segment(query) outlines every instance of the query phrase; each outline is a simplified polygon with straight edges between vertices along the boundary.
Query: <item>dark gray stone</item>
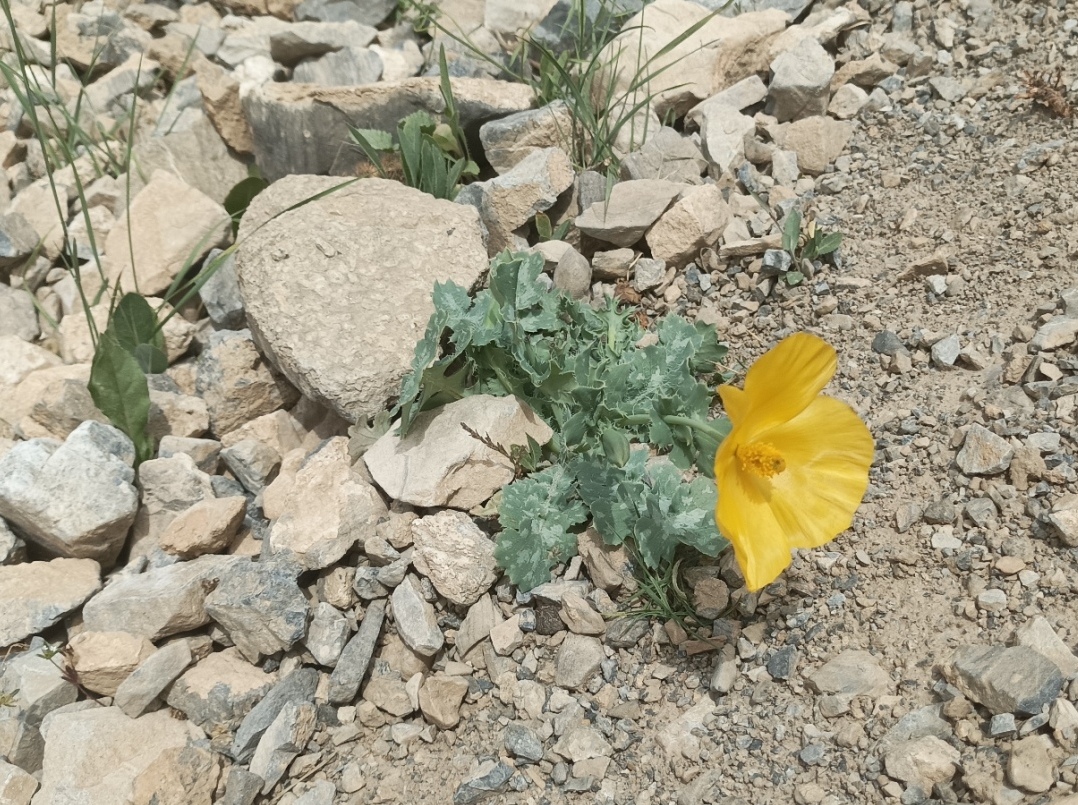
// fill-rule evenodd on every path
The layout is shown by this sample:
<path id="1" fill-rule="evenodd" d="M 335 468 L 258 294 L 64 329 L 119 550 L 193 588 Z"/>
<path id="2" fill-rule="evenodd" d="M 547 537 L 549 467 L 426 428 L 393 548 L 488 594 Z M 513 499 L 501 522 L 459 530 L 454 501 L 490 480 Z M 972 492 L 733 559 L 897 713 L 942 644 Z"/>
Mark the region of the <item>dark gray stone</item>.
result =
<path id="1" fill-rule="evenodd" d="M 793 646 L 783 646 L 771 656 L 766 665 L 768 673 L 774 678 L 780 680 L 786 680 L 792 675 L 797 664 L 798 656 L 797 649 Z"/>
<path id="2" fill-rule="evenodd" d="M 608 623 L 604 639 L 607 644 L 615 648 L 632 648 L 646 635 L 649 629 L 647 620 L 642 618 L 616 618 Z"/>
<path id="3" fill-rule="evenodd" d="M 511 756 L 519 760 L 534 763 L 540 762 L 544 754 L 542 742 L 536 733 L 528 727 L 521 724 L 510 723 L 506 728 L 503 739 L 505 748 Z"/>
<path id="4" fill-rule="evenodd" d="M 216 589 L 206 597 L 205 610 L 229 635 L 241 652 L 252 662 L 258 662 L 262 656 L 289 649 L 305 636 L 309 606 L 296 581 L 303 567 L 285 554 L 268 562 L 239 561 L 222 574 Z"/>
<path id="5" fill-rule="evenodd" d="M 37 234 L 32 227 L 20 213 L 10 213 L 0 216 L 0 278 L 5 278 L 12 267 L 19 265 L 26 261 L 34 251 L 38 240 Z"/>
<path id="6" fill-rule="evenodd" d="M 386 20 L 397 6 L 396 0 L 304 0 L 295 10 L 296 21 L 342 22 L 352 20 L 370 26 L 376 27 Z"/>
<path id="7" fill-rule="evenodd" d="M 873 339 L 871 347 L 874 352 L 894 357 L 896 355 L 907 351 L 901 339 L 893 332 L 889 330 L 881 330 Z"/>
<path id="8" fill-rule="evenodd" d="M 925 509 L 923 517 L 926 523 L 939 525 L 953 523 L 957 514 L 955 506 L 951 500 L 945 498 L 929 504 Z"/>
<path id="9" fill-rule="evenodd" d="M 240 330 L 246 326 L 243 300 L 239 289 L 235 265 L 235 253 L 230 253 L 228 257 L 222 260 L 210 277 L 200 289 L 199 294 L 211 321 L 218 329 Z M 203 264 L 203 270 L 221 254 L 221 250 L 214 249 L 208 255 Z"/>
<path id="10" fill-rule="evenodd" d="M 487 799 L 493 795 L 504 790 L 514 773 L 514 769 L 501 761 L 487 760 L 481 764 L 475 774 L 460 785 L 453 796 L 453 805 L 472 805 Z"/>
<path id="11" fill-rule="evenodd" d="M 240 763 L 245 763 L 250 760 L 261 737 L 286 705 L 312 701 L 318 683 L 319 673 L 315 668 L 300 668 L 278 683 L 250 712 L 244 719 L 236 733 L 230 752 L 233 759 Z"/>
<path id="12" fill-rule="evenodd" d="M 376 52 L 365 48 L 355 48 L 349 47 L 317 58 L 305 60 L 294 67 L 293 82 L 316 84 L 323 86 L 353 86 L 377 82 L 382 75 L 383 65 L 381 58 Z"/>
<path id="13" fill-rule="evenodd" d="M 252 805 L 264 784 L 263 780 L 257 775 L 240 766 L 232 766 L 229 771 L 229 775 L 227 780 L 225 794 L 221 801 L 221 805 Z"/>
<path id="14" fill-rule="evenodd" d="M 328 697 L 330 704 L 348 704 L 355 700 L 368 669 L 385 619 L 386 601 L 382 599 L 373 601 L 368 607 L 357 632 L 344 648 L 330 677 Z"/>

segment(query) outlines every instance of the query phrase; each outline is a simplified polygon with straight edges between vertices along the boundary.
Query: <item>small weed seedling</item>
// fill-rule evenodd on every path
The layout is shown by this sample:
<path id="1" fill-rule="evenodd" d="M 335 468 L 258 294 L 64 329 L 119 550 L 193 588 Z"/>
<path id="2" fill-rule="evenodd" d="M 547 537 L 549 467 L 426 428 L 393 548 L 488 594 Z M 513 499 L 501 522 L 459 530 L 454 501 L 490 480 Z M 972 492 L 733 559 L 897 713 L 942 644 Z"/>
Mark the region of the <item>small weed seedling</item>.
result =
<path id="1" fill-rule="evenodd" d="M 802 260 L 814 261 L 837 251 L 841 245 L 843 236 L 838 232 L 827 233 L 816 226 L 815 220 L 810 220 L 802 232 L 803 215 L 795 208 L 788 213 L 783 230 L 782 247 L 793 258 L 796 266 Z M 805 280 L 805 275 L 795 268 L 784 275 L 785 281 L 791 286 L 798 285 Z"/>

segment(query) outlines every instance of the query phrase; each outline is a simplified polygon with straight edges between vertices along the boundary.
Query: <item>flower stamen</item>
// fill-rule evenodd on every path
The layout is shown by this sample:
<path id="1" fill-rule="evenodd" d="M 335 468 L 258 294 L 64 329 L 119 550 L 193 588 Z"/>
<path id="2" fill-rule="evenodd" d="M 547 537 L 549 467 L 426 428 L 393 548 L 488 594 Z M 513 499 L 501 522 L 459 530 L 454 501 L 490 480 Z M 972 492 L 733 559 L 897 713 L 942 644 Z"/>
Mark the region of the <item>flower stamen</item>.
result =
<path id="1" fill-rule="evenodd" d="M 783 472 L 786 468 L 786 461 L 780 452 L 770 444 L 765 442 L 754 442 L 738 446 L 736 452 L 741 469 L 746 472 L 761 478 L 770 478 Z"/>

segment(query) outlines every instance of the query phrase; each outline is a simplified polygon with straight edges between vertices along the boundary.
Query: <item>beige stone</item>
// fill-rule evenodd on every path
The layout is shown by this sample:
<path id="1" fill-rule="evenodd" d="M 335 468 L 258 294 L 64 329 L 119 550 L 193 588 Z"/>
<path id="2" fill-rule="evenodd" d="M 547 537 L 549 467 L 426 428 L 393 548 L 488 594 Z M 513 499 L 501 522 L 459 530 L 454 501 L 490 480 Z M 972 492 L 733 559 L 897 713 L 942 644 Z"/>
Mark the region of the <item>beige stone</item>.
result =
<path id="1" fill-rule="evenodd" d="M 1045 735 L 1030 735 L 1013 743 L 1007 765 L 1007 778 L 1012 785 L 1034 793 L 1043 793 L 1052 788 L 1056 778 L 1055 763 L 1050 753 L 1053 746 L 1051 739 Z"/>
<path id="2" fill-rule="evenodd" d="M 0 801 L 12 805 L 30 805 L 32 797 L 38 787 L 38 782 L 34 777 L 19 767 L 0 760 Z"/>
<path id="3" fill-rule="evenodd" d="M 66 364 L 91 363 L 94 355 L 94 347 L 86 314 L 81 309 L 64 316 L 60 324 L 61 349 L 60 354 Z M 173 315 L 162 328 L 166 353 L 169 363 L 179 360 L 187 351 L 194 338 L 196 327 L 179 315 Z M 90 309 L 97 332 L 103 332 L 108 325 L 110 301 L 106 298 Z M 146 300 L 155 311 L 163 304 L 161 299 L 151 297 Z M 161 319 L 173 309 L 165 304 L 158 314 Z"/>
<path id="4" fill-rule="evenodd" d="M 275 450 L 279 455 L 284 456 L 302 445 L 303 426 L 288 411 L 278 410 L 271 413 L 257 417 L 222 436 L 221 443 L 224 448 L 231 447 L 246 439 L 254 439 Z"/>
<path id="5" fill-rule="evenodd" d="M 38 346 L 29 343 L 14 335 L 0 336 L 0 401 L 5 392 L 15 386 L 28 375 L 37 370 L 59 365 L 61 361 L 55 354 Z M 0 403 L 0 417 L 4 417 L 4 408 Z"/>
<path id="6" fill-rule="evenodd" d="M 730 211 L 717 185 L 707 184 L 685 191 L 677 202 L 666 211 L 647 233 L 646 240 L 654 258 L 664 260 L 669 265 L 680 268 L 698 256 L 700 249 L 714 246 L 730 219 Z"/>
<path id="7" fill-rule="evenodd" d="M 61 184 L 56 187 L 56 196 L 47 180 L 39 180 L 20 191 L 11 202 L 7 212 L 21 214 L 36 233 L 41 243 L 44 254 L 51 260 L 58 259 L 63 243 L 63 226 L 68 216 L 66 205 L 73 194 L 73 188 Z M 56 205 L 56 197 L 63 206 L 63 221 Z"/>
<path id="8" fill-rule="evenodd" d="M 816 175 L 820 173 L 843 152 L 853 132 L 853 124 L 847 121 L 838 121 L 825 116 L 812 116 L 789 124 L 780 130 L 778 143 L 781 147 L 797 152 L 798 164 L 803 173 Z"/>
<path id="9" fill-rule="evenodd" d="M 662 180 L 627 180 L 615 184 L 608 199 L 591 204 L 576 220 L 577 227 L 585 234 L 617 246 L 628 247 L 636 243 L 663 213 L 686 186 L 681 184 Z"/>
<path id="10" fill-rule="evenodd" d="M 504 174 L 537 150 L 553 147 L 557 147 L 568 153 L 572 148 L 573 120 L 567 104 L 562 101 L 556 101 L 539 109 L 524 111 L 486 123 L 479 129 L 484 155 L 499 174 Z"/>
<path id="11" fill-rule="evenodd" d="M 466 513 L 446 510 L 417 520 L 411 525 L 415 548 L 413 563 L 419 573 L 428 577 L 442 596 L 461 606 L 470 606 L 489 590 L 498 577 L 494 555 L 494 544 Z"/>
<path id="12" fill-rule="evenodd" d="M 501 656 L 508 656 L 523 644 L 523 633 L 520 627 L 520 615 L 514 615 L 492 628 L 489 634 L 495 653 Z"/>
<path id="13" fill-rule="evenodd" d="M 101 587 L 100 568 L 97 562 L 89 559 L 58 558 L 48 562 L 41 561 L 0 566 L 0 647 L 8 646 L 46 629 L 82 604 Z"/>
<path id="14" fill-rule="evenodd" d="M 442 729 L 451 729 L 459 723 L 461 705 L 468 690 L 468 681 L 463 677 L 435 674 L 427 679 L 420 690 L 419 699 L 421 711 L 427 720 Z"/>
<path id="15" fill-rule="evenodd" d="M 138 482 L 142 492 L 140 508 L 136 516 L 131 537 L 131 554 L 143 555 L 156 547 L 168 526 L 182 512 L 201 501 L 214 498 L 210 476 L 197 467 L 193 458 L 184 452 L 167 458 L 158 458 L 145 461 L 138 468 Z"/>
<path id="16" fill-rule="evenodd" d="M 577 537 L 578 551 L 583 560 L 590 579 L 595 586 L 608 592 L 619 588 L 627 584 L 631 585 L 633 581 L 631 562 L 627 551 L 623 545 L 615 546 L 607 545 L 599 534 L 592 528 L 588 528 Z"/>
<path id="17" fill-rule="evenodd" d="M 377 440 L 364 455 L 363 460 L 373 479 L 392 499 L 417 506 L 447 506 L 466 510 L 483 503 L 505 484 L 513 480 L 514 469 L 510 460 L 469 434 L 464 425 L 509 451 L 514 446 L 526 446 L 529 436 L 540 444 L 546 444 L 553 432 L 528 406 L 515 398 L 473 395 L 417 416 L 408 434 L 402 439 L 393 428 Z"/>
<path id="18" fill-rule="evenodd" d="M 116 707 L 92 707 L 84 710 L 55 713 L 46 718 L 41 729 L 46 740 L 41 776 L 41 788 L 36 797 L 42 803 L 78 802 L 87 803 L 131 803 L 130 795 L 135 780 L 167 751 L 182 748 L 192 739 L 200 736 L 200 731 L 162 711 L 131 719 Z"/>
<path id="19" fill-rule="evenodd" d="M 307 458 L 307 451 L 301 447 L 292 450 L 284 454 L 277 477 L 263 490 L 262 495 L 263 514 L 269 520 L 274 521 L 280 518 L 284 513 L 288 504 L 289 497 L 294 486 L 297 473 Z"/>
<path id="20" fill-rule="evenodd" d="M 1078 658 L 1056 632 L 1046 618 L 1038 615 L 1020 626 L 1016 634 L 1018 644 L 1030 647 L 1053 662 L 1059 669 L 1064 679 L 1072 679 L 1078 677 Z"/>
<path id="21" fill-rule="evenodd" d="M 574 634 L 589 635 L 602 635 L 605 631 L 606 626 L 602 615 L 590 606 L 584 598 L 575 592 L 566 592 L 562 599 L 562 606 L 559 614 L 563 622 Z"/>
<path id="22" fill-rule="evenodd" d="M 241 154 L 249 154 L 253 152 L 253 139 L 250 127 L 242 108 L 239 82 L 221 67 L 208 61 L 203 61 L 195 66 L 198 88 L 202 95 L 204 108 L 209 118 L 219 134 L 231 149 Z"/>
<path id="23" fill-rule="evenodd" d="M 150 408 L 147 432 L 154 438 L 158 440 L 166 436 L 182 438 L 194 438 L 203 436 L 209 430 L 209 415 L 207 406 L 201 398 L 191 395 L 162 391 L 151 388 L 149 392 L 150 400 Z"/>
<path id="24" fill-rule="evenodd" d="M 884 765 L 889 776 L 902 782 L 919 785 L 925 791 L 932 790 L 933 785 L 950 781 L 956 773 L 960 756 L 958 750 L 935 736 L 926 736 L 896 746 L 888 751 L 884 757 Z"/>
<path id="25" fill-rule="evenodd" d="M 376 524 L 389 514 L 378 492 L 351 467 L 347 437 L 334 437 L 326 442 L 319 451 L 310 457 L 299 470 L 283 504 L 280 516 L 274 523 L 267 538 L 273 552 L 292 551 L 307 569 L 320 569 L 332 565 L 357 543 L 375 535 Z M 311 500 L 318 500 L 318 505 L 312 507 Z"/>
<path id="26" fill-rule="evenodd" d="M 168 172 L 159 170 L 154 172 L 149 182 L 132 200 L 130 208 L 111 231 L 105 243 L 105 252 L 108 256 L 107 273 L 110 282 L 120 281 L 124 291 L 138 290 L 142 294 L 153 295 L 166 290 L 176 275 L 194 260 L 225 241 L 230 231 L 230 217 L 221 205 Z"/>
<path id="27" fill-rule="evenodd" d="M 73 652 L 73 664 L 82 685 L 92 692 L 105 696 L 112 696 L 123 681 L 147 658 L 156 650 L 148 639 L 125 632 L 104 632 L 84 631 L 72 638 L 68 644 Z"/>
<path id="28" fill-rule="evenodd" d="M 221 761 L 219 755 L 201 746 L 187 745 L 165 749 L 134 781 L 132 792 L 132 805 L 212 805 L 221 771 Z"/>
<path id="29" fill-rule="evenodd" d="M 190 559 L 203 554 L 222 552 L 228 548 L 244 518 L 246 510 L 246 499 L 240 495 L 234 497 L 205 499 L 178 515 L 166 528 L 160 540 L 161 549 L 182 559 Z"/>

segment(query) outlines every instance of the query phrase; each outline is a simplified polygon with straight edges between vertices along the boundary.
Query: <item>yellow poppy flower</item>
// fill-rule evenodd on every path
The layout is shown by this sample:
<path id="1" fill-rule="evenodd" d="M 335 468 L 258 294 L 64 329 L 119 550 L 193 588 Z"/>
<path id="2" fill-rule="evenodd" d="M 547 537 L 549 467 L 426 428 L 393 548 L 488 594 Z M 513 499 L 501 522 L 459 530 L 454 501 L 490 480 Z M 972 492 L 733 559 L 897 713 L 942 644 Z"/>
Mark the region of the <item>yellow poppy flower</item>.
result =
<path id="1" fill-rule="evenodd" d="M 848 405 L 820 393 L 833 376 L 838 364 L 834 348 L 816 336 L 800 332 L 785 339 L 758 360 L 747 372 L 743 390 L 724 385 L 718 390 L 733 427 L 715 455 L 715 477 L 719 492 L 715 518 L 722 535 L 731 542 L 749 590 L 757 590 L 774 581 L 791 562 L 791 549 L 822 546 L 849 526 L 866 490 L 874 446 L 869 430 Z"/>

